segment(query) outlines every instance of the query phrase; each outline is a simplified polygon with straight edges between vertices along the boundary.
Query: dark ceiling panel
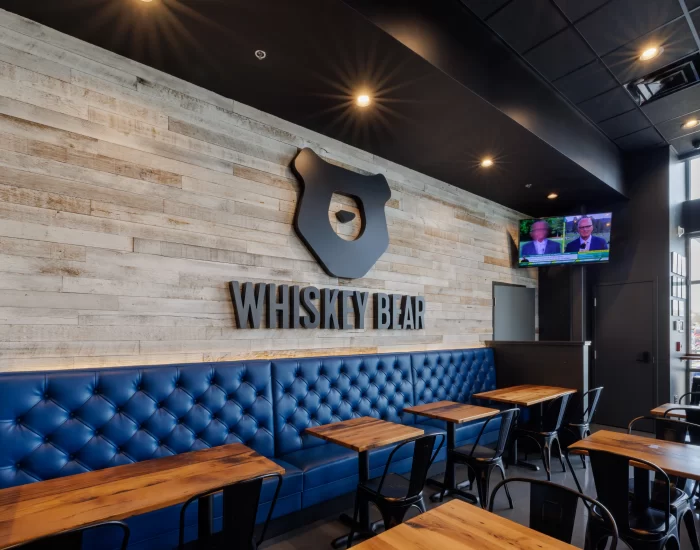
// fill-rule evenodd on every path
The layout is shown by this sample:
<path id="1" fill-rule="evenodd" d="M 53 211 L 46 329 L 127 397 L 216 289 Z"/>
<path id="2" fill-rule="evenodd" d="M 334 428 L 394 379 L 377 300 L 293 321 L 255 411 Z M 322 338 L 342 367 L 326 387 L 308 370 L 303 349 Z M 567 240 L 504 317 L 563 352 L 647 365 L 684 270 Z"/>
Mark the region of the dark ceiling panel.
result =
<path id="1" fill-rule="evenodd" d="M 608 0 L 555 0 L 556 2 L 570 20 L 574 22 L 606 3 Z"/>
<path id="2" fill-rule="evenodd" d="M 595 122 L 599 122 L 626 112 L 636 108 L 634 102 L 627 92 L 622 88 L 619 87 L 579 104 L 579 108 Z"/>
<path id="3" fill-rule="evenodd" d="M 489 16 L 499 9 L 502 6 L 511 0 L 461 0 L 463 4 L 469 8 L 478 16 L 483 19 Z"/>
<path id="4" fill-rule="evenodd" d="M 603 57 L 603 60 L 623 84 L 644 76 L 692 53 L 697 50 L 697 45 L 685 18 L 681 18 L 659 29 L 625 45 L 611 53 Z M 656 46 L 661 45 L 665 50 L 657 57 L 648 61 L 640 61 L 639 56 L 648 46 Z"/>
<path id="5" fill-rule="evenodd" d="M 620 138 L 614 141 L 624 150 L 638 150 L 652 147 L 663 143 L 663 139 L 656 130 L 655 128 L 651 127 L 640 131 Z"/>
<path id="6" fill-rule="evenodd" d="M 650 124 L 646 117 L 637 109 L 636 109 L 599 123 L 600 127 L 612 140 L 641 130 L 650 126 Z"/>
<path id="7" fill-rule="evenodd" d="M 663 137 L 668 141 L 676 139 L 683 136 L 700 132 L 700 126 L 696 127 L 693 129 L 687 129 L 683 128 L 683 123 L 688 120 L 694 118 L 698 119 L 700 116 L 700 111 L 696 111 L 687 114 L 679 118 L 669 120 L 661 123 L 656 126 Z"/>
<path id="8" fill-rule="evenodd" d="M 522 53 L 564 28 L 567 23 L 558 11 L 550 2 L 541 0 L 515 0 L 486 20 L 490 26 L 497 33 L 515 50 Z"/>
<path id="9" fill-rule="evenodd" d="M 686 5 L 689 10 L 692 10 L 697 8 L 700 7 L 700 0 L 685 0 Z"/>
<path id="10" fill-rule="evenodd" d="M 670 141 L 670 145 L 674 147 L 679 155 L 682 155 L 690 153 L 695 153 L 699 150 L 692 145 L 695 140 L 700 141 L 700 137 L 696 134 L 690 134 Z"/>
<path id="11" fill-rule="evenodd" d="M 555 81 L 554 84 L 568 99 L 574 103 L 579 103 L 602 93 L 616 87 L 618 84 L 598 59 L 587 65 Z"/>
<path id="12" fill-rule="evenodd" d="M 602 56 L 672 20 L 683 15 L 678 0 L 613 0 L 575 24 L 598 54 Z"/>
<path id="13" fill-rule="evenodd" d="M 654 124 L 680 117 L 689 113 L 700 109 L 700 83 L 692 86 L 670 95 L 651 102 L 641 107 Z"/>
<path id="14" fill-rule="evenodd" d="M 555 80 L 592 61 L 595 56 L 573 29 L 569 28 L 536 47 L 526 54 L 525 58 L 540 72 L 549 80 Z"/>

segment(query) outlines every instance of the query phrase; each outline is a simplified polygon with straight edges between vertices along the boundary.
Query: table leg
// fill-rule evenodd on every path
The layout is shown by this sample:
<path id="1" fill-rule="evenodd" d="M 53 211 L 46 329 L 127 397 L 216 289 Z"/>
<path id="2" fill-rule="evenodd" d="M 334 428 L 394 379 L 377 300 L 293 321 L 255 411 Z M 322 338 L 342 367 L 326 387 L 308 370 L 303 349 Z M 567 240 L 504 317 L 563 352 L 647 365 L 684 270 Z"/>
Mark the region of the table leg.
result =
<path id="1" fill-rule="evenodd" d="M 513 436 L 513 441 L 511 447 L 511 453 L 510 460 L 507 462 L 512 465 L 516 465 L 533 471 L 538 471 L 540 470 L 539 466 L 525 461 L 518 458 L 518 444 L 517 437 Z M 543 403 L 540 403 L 540 417 L 539 421 L 541 426 L 542 417 L 543 413 Z M 513 429 L 515 434 L 517 430 L 517 423 Z"/>
<path id="2" fill-rule="evenodd" d="M 369 505 L 366 503 L 359 507 L 357 524 L 348 514 L 341 514 L 339 520 L 350 527 L 354 526 L 355 535 L 353 539 L 365 538 L 373 536 L 378 528 L 384 525 L 382 520 L 371 524 L 369 516 Z M 358 459 L 359 465 L 359 484 L 366 483 L 369 479 L 369 455 L 367 451 L 359 453 Z M 332 541 L 333 548 L 346 548 L 349 535 L 349 533 Z"/>
<path id="3" fill-rule="evenodd" d="M 477 497 L 460 489 L 466 484 L 456 485 L 455 465 L 452 452 L 455 448 L 456 431 L 456 427 L 454 423 L 448 422 L 446 427 L 447 435 L 447 453 L 446 466 L 443 483 L 432 479 L 427 480 L 428 485 L 439 488 L 441 490 L 430 496 L 430 500 L 434 502 L 442 501 L 445 496 L 457 496 L 462 497 L 472 503 L 477 503 Z"/>
<path id="4" fill-rule="evenodd" d="M 209 496 L 198 499 L 198 541 L 203 542 L 211 538 L 213 531 L 213 496 Z"/>

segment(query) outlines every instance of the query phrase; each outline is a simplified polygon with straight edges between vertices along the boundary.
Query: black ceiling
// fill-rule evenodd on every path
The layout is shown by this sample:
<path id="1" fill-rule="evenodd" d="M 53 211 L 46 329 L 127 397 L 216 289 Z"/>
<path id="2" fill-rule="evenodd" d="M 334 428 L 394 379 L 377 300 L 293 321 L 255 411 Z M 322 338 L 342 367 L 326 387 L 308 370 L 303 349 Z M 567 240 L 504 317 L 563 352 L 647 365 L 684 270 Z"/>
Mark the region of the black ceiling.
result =
<path id="1" fill-rule="evenodd" d="M 700 84 L 646 104 L 640 107 L 624 87 L 628 83 L 696 52 L 700 47 L 697 31 L 700 26 L 700 0 L 461 0 L 473 12 L 576 106 L 623 150 L 640 150 L 668 143 L 681 155 L 695 152 L 691 142 L 700 135 L 690 136 L 693 131 L 680 129 L 683 121 L 700 114 Z M 664 50 L 658 57 L 646 62 L 639 61 L 639 54 L 650 46 L 660 46 Z"/>
<path id="2" fill-rule="evenodd" d="M 505 205 L 535 215 L 576 211 L 621 198 L 619 193 L 507 115 L 387 34 L 340 0 L 156 0 L 149 4 L 131 0 L 2 0 L 2 8 L 156 68 L 243 103 L 317 131 Z M 367 86 L 377 96 L 374 107 L 361 112 L 351 104 L 354 92 Z M 525 49 L 544 37 L 540 30 L 519 40 Z M 479 167 L 479 160 L 488 154 L 496 159 L 496 165 L 487 171 Z M 483 8 L 499 2 L 472 2 L 472 7 L 484 16 L 493 11 Z M 555 33 L 562 25 L 550 13 L 546 21 Z M 253 53 L 258 49 L 267 50 L 267 59 L 258 62 Z M 560 193 L 557 201 L 546 200 L 551 191 Z M 572 0 L 572 6 L 590 1 Z"/>

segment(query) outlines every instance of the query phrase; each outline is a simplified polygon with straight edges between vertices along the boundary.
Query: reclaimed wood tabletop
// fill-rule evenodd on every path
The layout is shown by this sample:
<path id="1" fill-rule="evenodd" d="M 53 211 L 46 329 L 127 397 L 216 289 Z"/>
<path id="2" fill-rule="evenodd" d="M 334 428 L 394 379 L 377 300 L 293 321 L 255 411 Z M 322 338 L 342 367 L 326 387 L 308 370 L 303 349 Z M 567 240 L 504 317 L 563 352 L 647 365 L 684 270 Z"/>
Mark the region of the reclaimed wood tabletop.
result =
<path id="1" fill-rule="evenodd" d="M 242 444 L 229 444 L 208 449 L 138 462 L 9 488 L 0 490 L 0 548 L 5 548 L 46 536 L 104 521 L 119 520 L 184 502 L 193 496 L 238 482 L 273 473 L 285 473 L 282 467 Z"/>
<path id="2" fill-rule="evenodd" d="M 530 406 L 548 401 L 570 394 L 577 393 L 576 389 L 536 385 L 519 385 L 521 386 L 508 387 L 480 393 L 473 396 L 482 399 L 486 399 L 523 406 Z"/>
<path id="3" fill-rule="evenodd" d="M 407 521 L 355 546 L 359 550 L 424 550 L 429 549 L 452 550 L 570 550 L 575 547 L 487 511 L 459 500 L 455 499 Z"/>
<path id="4" fill-rule="evenodd" d="M 672 410 L 667 416 L 667 417 L 679 419 L 686 419 L 686 410 L 695 410 L 700 412 L 700 406 L 694 405 L 686 405 L 667 403 L 668 404 L 661 405 L 651 410 L 652 416 L 664 417 L 666 411 Z"/>
<path id="5" fill-rule="evenodd" d="M 309 428 L 305 432 L 325 440 L 359 452 L 362 452 L 419 437 L 424 434 L 424 430 L 409 426 L 386 421 L 371 417 L 361 417 Z"/>
<path id="6" fill-rule="evenodd" d="M 501 410 L 449 401 L 439 401 L 432 403 L 428 403 L 416 406 L 404 408 L 404 412 L 424 416 L 430 418 L 458 424 L 469 422 L 489 417 L 498 414 Z"/>
<path id="7" fill-rule="evenodd" d="M 584 454 L 590 450 L 600 450 L 626 456 L 632 459 L 640 459 L 656 464 L 668 474 L 700 481 L 700 454 L 697 446 L 616 432 L 601 430 L 584 439 L 573 444 L 568 449 L 576 454 Z M 636 467 L 643 467 L 643 465 L 636 463 Z"/>

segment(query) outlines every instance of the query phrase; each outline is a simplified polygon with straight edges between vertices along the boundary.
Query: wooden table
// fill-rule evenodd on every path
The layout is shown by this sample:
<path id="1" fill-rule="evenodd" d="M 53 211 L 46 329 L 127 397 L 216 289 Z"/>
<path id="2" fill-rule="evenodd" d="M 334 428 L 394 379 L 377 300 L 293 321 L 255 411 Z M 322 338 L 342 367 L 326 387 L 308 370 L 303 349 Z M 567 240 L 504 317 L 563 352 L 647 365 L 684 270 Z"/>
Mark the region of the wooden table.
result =
<path id="1" fill-rule="evenodd" d="M 359 453 L 359 483 L 366 483 L 369 479 L 369 450 L 417 438 L 424 434 L 424 430 L 409 426 L 385 421 L 371 417 L 360 417 L 340 422 L 307 428 L 306 433 L 320 438 L 324 440 L 353 450 Z M 359 521 L 354 530 L 358 537 L 373 536 L 377 525 L 382 523 L 371 524 L 369 517 L 369 506 L 361 506 L 359 512 Z M 332 544 L 336 548 L 345 547 L 347 543 L 347 535 L 334 540 Z M 352 526 L 354 522 L 348 515 L 343 514 L 340 519 L 345 523 Z"/>
<path id="2" fill-rule="evenodd" d="M 681 419 L 686 419 L 686 410 L 692 410 L 697 411 L 700 415 L 700 406 L 694 405 L 684 405 L 667 403 L 651 410 L 651 415 L 659 417 L 664 417 L 666 411 L 673 409 L 667 416 L 672 418 Z"/>
<path id="3" fill-rule="evenodd" d="M 403 412 L 419 415 L 446 422 L 447 434 L 447 458 L 444 479 L 442 483 L 429 478 L 428 483 L 436 486 L 441 490 L 430 497 L 432 501 L 441 500 L 444 496 L 457 495 L 465 498 L 472 502 L 478 502 L 475 496 L 462 490 L 460 486 L 456 484 L 455 473 L 455 466 L 452 456 L 452 452 L 455 448 L 455 437 L 456 425 L 491 417 L 501 412 L 496 409 L 448 401 L 440 401 L 406 408 Z"/>
<path id="4" fill-rule="evenodd" d="M 241 444 L 230 444 L 209 449 L 139 462 L 0 490 L 0 549 L 91 524 L 111 520 L 119 520 L 184 502 L 192 496 L 234 483 L 273 473 L 285 473 L 282 467 Z M 200 524 L 209 519 L 200 508 Z"/>
<path id="5" fill-rule="evenodd" d="M 473 396 L 482 399 L 486 399 L 518 406 L 529 407 L 540 404 L 540 418 L 542 418 L 544 413 L 544 403 L 577 392 L 577 390 L 573 389 L 557 387 L 534 385 L 522 385 L 512 387 L 499 389 L 480 393 Z M 539 467 L 533 464 L 518 459 L 517 439 L 513 441 L 511 462 L 523 467 L 539 472 Z"/>
<path id="6" fill-rule="evenodd" d="M 575 547 L 494 514 L 458 500 L 453 500 L 416 517 L 356 546 L 357 550 L 424 550 L 429 549 L 452 550 L 571 550 Z"/>

